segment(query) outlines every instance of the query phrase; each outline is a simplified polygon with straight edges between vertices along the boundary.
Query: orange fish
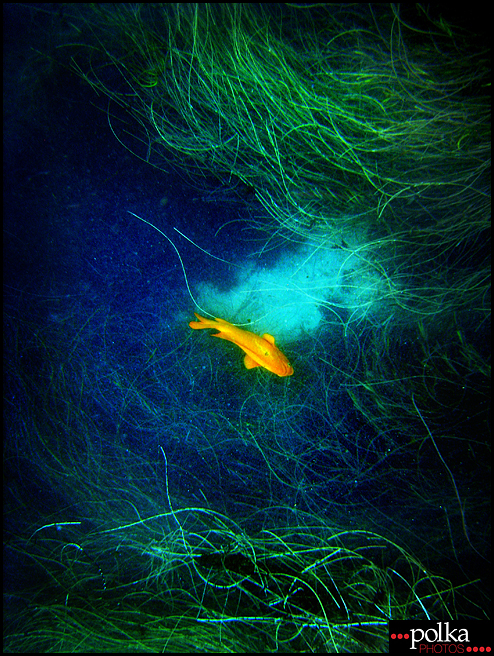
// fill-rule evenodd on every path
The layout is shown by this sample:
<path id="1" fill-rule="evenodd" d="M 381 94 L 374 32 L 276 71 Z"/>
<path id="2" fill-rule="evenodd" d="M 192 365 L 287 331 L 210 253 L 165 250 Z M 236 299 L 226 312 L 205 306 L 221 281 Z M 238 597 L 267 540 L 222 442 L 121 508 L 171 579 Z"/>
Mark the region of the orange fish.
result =
<path id="1" fill-rule="evenodd" d="M 193 329 L 215 328 L 220 332 L 211 335 L 232 342 L 238 346 L 245 352 L 244 363 L 247 370 L 260 366 L 281 377 L 293 375 L 294 371 L 287 358 L 275 345 L 275 338 L 267 333 L 259 336 L 249 331 L 241 329 L 221 318 L 207 319 L 194 312 L 199 321 L 190 321 L 189 326 Z"/>

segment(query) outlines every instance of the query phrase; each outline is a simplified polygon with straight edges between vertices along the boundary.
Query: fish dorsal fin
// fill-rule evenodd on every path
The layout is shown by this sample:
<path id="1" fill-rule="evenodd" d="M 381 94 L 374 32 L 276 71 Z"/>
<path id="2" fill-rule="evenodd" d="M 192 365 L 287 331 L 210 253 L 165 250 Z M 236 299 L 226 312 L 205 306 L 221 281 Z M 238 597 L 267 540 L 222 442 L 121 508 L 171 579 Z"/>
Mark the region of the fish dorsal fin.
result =
<path id="1" fill-rule="evenodd" d="M 266 333 L 262 335 L 262 338 L 269 342 L 270 344 L 275 345 L 275 338 L 271 335 Z"/>

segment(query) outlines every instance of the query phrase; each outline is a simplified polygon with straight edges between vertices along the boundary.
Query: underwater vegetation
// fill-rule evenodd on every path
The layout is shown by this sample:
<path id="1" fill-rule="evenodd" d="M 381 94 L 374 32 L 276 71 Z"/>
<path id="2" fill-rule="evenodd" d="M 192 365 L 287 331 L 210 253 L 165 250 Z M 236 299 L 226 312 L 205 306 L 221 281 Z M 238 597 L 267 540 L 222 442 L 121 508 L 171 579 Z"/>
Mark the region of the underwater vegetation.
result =
<path id="1" fill-rule="evenodd" d="M 27 151 L 59 130 L 67 152 L 53 146 L 50 163 L 13 194 L 12 238 L 7 240 L 7 289 L 4 325 L 5 381 L 6 560 L 5 651 L 387 652 L 389 619 L 486 619 L 489 601 L 490 368 L 489 303 L 490 111 L 488 53 L 480 34 L 419 5 L 295 5 L 228 3 L 90 4 L 23 8 L 46 29 L 25 62 L 23 98 L 30 97 Z M 95 105 L 108 133 L 93 125 L 50 113 L 66 97 L 83 114 Z M 191 328 L 213 328 L 242 350 L 190 330 L 188 322 L 197 308 Z M 70 169 L 70 133 L 80 138 L 81 169 Z M 28 200 L 35 211 L 23 219 Z"/>

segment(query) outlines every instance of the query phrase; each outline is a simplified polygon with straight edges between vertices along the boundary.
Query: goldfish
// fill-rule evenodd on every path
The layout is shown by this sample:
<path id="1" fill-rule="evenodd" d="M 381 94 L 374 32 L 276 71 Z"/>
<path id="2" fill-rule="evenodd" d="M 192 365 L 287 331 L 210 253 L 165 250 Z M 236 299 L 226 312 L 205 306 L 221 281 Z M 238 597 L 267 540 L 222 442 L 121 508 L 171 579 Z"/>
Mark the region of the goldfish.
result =
<path id="1" fill-rule="evenodd" d="M 247 369 L 262 367 L 281 377 L 291 376 L 294 371 L 287 358 L 278 348 L 275 344 L 275 338 L 267 332 L 261 336 L 247 330 L 242 329 L 221 318 L 207 319 L 194 312 L 198 321 L 189 321 L 189 326 L 193 329 L 204 329 L 211 328 L 216 329 L 220 332 L 210 335 L 232 342 L 245 352 L 244 364 Z"/>

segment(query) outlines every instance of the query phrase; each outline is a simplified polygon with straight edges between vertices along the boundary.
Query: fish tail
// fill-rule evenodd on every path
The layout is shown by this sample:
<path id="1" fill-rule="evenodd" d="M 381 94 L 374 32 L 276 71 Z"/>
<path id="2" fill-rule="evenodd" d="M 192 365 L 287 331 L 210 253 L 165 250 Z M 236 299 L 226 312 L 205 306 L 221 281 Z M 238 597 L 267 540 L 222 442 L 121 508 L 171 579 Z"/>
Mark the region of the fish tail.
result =
<path id="1" fill-rule="evenodd" d="M 215 320 L 207 319 L 198 314 L 194 312 L 195 315 L 199 321 L 193 321 L 189 322 L 189 327 L 193 329 L 218 328 L 217 327 Z"/>

